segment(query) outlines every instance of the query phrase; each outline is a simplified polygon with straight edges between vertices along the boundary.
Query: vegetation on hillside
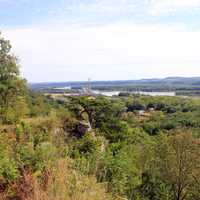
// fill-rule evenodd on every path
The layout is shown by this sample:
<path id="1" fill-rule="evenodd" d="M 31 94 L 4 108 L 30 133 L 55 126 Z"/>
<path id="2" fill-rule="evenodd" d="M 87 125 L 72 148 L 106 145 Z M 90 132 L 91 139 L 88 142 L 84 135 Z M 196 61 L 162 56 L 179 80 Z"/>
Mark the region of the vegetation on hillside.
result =
<path id="1" fill-rule="evenodd" d="M 200 102 L 196 99 L 173 97 L 124 96 L 111 98 L 105 97 L 70 97 L 60 100 L 56 100 L 28 90 L 26 83 L 19 75 L 19 66 L 16 59 L 10 52 L 11 44 L 0 36 L 0 199 L 5 200 L 107 200 L 120 200 L 124 199 L 133 200 L 200 200 L 200 138 Z"/>

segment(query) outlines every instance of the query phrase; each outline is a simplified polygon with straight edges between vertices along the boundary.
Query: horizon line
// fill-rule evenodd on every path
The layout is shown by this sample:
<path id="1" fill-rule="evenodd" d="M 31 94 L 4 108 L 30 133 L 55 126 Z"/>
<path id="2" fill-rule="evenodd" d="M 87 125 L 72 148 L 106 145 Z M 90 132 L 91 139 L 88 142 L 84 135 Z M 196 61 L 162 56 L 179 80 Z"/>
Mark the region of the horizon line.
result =
<path id="1" fill-rule="evenodd" d="M 200 76 L 165 76 L 167 77 L 163 77 L 159 78 L 158 77 L 150 78 L 145 78 L 131 79 L 127 79 L 119 80 L 121 79 L 111 80 L 94 80 L 90 79 L 90 82 L 113 82 L 117 81 L 119 82 L 134 81 L 151 80 L 159 80 L 173 78 L 200 78 Z M 27 79 L 27 83 L 30 84 L 40 84 L 57 83 L 85 83 L 89 81 L 87 80 L 81 80 L 65 81 L 64 80 L 58 81 L 47 81 L 31 82 L 33 81 L 29 82 Z"/>

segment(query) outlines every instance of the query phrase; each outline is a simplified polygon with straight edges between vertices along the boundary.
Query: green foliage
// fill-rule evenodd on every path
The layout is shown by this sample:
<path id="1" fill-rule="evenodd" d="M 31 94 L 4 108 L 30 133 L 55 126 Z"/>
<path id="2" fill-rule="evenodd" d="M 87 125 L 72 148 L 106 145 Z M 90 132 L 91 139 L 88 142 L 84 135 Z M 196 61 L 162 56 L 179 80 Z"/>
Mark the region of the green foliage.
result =
<path id="1" fill-rule="evenodd" d="M 106 139 L 107 139 L 111 142 L 117 142 L 126 140 L 128 137 L 129 132 L 127 123 L 119 120 L 120 119 L 114 118 L 112 119 L 111 119 L 107 122 L 102 124 L 101 130 Z"/>
<path id="2" fill-rule="evenodd" d="M 115 101 L 111 101 L 106 98 L 102 97 L 100 97 L 95 100 L 93 100 L 82 97 L 83 98 L 73 98 L 70 105 L 69 105 L 72 111 L 73 111 L 76 113 L 77 117 L 80 117 L 82 112 L 86 112 L 88 115 L 89 121 L 93 128 L 101 128 L 101 127 L 105 121 L 106 122 L 111 119 L 119 115 L 124 109 L 125 105 L 121 102 Z"/>
<path id="3" fill-rule="evenodd" d="M 110 148 L 107 151 L 101 161 L 102 162 L 101 166 L 102 170 L 100 172 L 98 176 L 100 181 L 105 181 L 109 183 L 109 190 L 116 194 L 128 196 L 131 199 L 134 194 L 133 192 L 134 188 L 138 186 L 140 183 L 140 179 L 138 161 L 138 156 L 137 151 L 136 151 L 134 146 L 130 146 L 126 145 L 120 148 L 113 144 L 112 144 Z"/>
<path id="4" fill-rule="evenodd" d="M 0 183 L 8 183 L 13 181 L 18 177 L 19 173 L 17 168 L 17 164 L 12 155 L 12 151 L 9 146 L 8 142 L 8 138 L 2 135 L 2 133 L 1 132 L 0 139 Z"/>
<path id="5" fill-rule="evenodd" d="M 55 146 L 49 142 L 44 142 L 42 143 L 36 147 L 35 153 L 36 161 L 36 168 L 37 170 L 41 170 L 42 172 L 42 170 L 47 169 L 47 168 L 52 166 L 56 159 L 57 154 L 57 150 Z"/>
<path id="6" fill-rule="evenodd" d="M 19 164 L 20 168 L 33 168 L 31 167 L 35 168 L 35 166 L 36 162 L 35 164 L 36 157 L 35 155 L 34 144 L 30 142 L 26 143 L 18 144 L 17 149 L 17 157 Z"/>
<path id="7" fill-rule="evenodd" d="M 24 101 L 19 100 L 19 98 L 25 96 L 26 90 L 25 81 L 19 77 L 19 67 L 17 62 L 17 58 L 10 53 L 11 47 L 10 42 L 1 37 L 1 34 L 0 37 L 0 117 L 3 122 L 7 122 L 12 123 L 16 121 L 20 116 L 21 118 L 21 112 L 19 112 L 20 109 L 24 110 Z M 15 108 L 16 108 L 16 104 L 18 106 L 19 110 L 17 109 L 13 111 L 11 110 Z M 22 114 L 22 118 L 24 114 L 24 112 L 23 111 Z"/>
<path id="8" fill-rule="evenodd" d="M 154 199 L 159 200 L 163 199 L 170 200 L 174 198 L 171 186 L 163 177 L 160 172 L 165 170 L 159 168 L 166 157 L 159 157 L 157 153 L 166 152 L 169 145 L 164 146 L 160 145 L 164 143 L 168 135 L 179 128 L 188 127 L 192 129 L 197 136 L 198 134 L 199 119 L 200 113 L 198 109 L 191 112 L 192 107 L 198 107 L 199 105 L 196 101 L 172 97 L 129 97 L 127 98 L 116 98 L 118 99 L 98 98 L 95 100 L 91 100 L 84 97 L 78 98 L 74 98 L 70 100 L 70 110 L 78 120 L 87 120 L 91 122 L 93 129 L 96 129 L 98 134 L 102 136 L 107 140 L 107 144 L 104 148 L 104 152 L 100 154 L 101 160 L 97 159 L 98 155 L 91 153 L 94 152 L 93 143 L 85 137 L 75 142 L 76 146 L 73 152 L 82 156 L 77 157 L 77 163 L 82 171 L 88 173 L 92 162 L 97 168 L 96 173 L 99 181 L 104 182 L 108 182 L 108 190 L 115 194 L 126 197 L 129 199 Z M 133 111 L 141 109 L 145 111 L 145 116 L 139 116 Z M 163 132 L 163 136 L 156 137 Z M 91 158 L 98 161 L 93 162 Z"/>
<path id="9" fill-rule="evenodd" d="M 29 107 L 30 111 L 29 114 L 31 117 L 44 116 L 49 115 L 51 111 L 51 107 L 50 103 L 47 98 L 40 94 L 32 91 L 29 91 Z"/>
<path id="10" fill-rule="evenodd" d="M 17 179 L 19 172 L 18 174 L 17 166 L 14 160 L 10 159 L 8 159 L 6 155 L 2 156 L 1 154 L 0 156 L 0 180 L 4 182 L 5 181 L 11 182 L 12 181 L 16 180 L 16 177 Z"/>
<path id="11" fill-rule="evenodd" d="M 142 176 L 142 183 L 139 187 L 140 195 L 141 193 L 141 198 L 147 200 L 171 200 L 173 197 L 172 193 L 169 187 L 169 186 L 165 185 L 167 184 L 161 181 L 163 180 L 161 180 L 156 177 L 152 177 L 152 175 L 147 173 L 144 173 Z"/>
<path id="12" fill-rule="evenodd" d="M 95 136 L 91 133 L 86 133 L 83 137 L 78 140 L 75 140 L 74 143 L 71 148 L 71 156 L 76 157 L 74 158 L 82 156 L 89 157 L 99 152 L 100 150 L 100 141 L 99 143 L 98 138 L 94 137 Z"/>

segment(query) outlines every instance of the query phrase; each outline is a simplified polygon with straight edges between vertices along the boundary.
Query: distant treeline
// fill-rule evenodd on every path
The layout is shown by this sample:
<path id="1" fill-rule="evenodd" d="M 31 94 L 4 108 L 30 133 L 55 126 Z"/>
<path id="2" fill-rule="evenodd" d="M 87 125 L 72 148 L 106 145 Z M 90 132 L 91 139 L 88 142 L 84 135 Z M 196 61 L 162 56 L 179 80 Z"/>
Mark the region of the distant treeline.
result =
<path id="1" fill-rule="evenodd" d="M 171 77 L 173 78 L 157 79 L 145 79 L 139 80 L 117 81 L 96 81 L 90 82 L 91 87 L 94 91 L 95 90 L 113 91 L 114 90 L 131 92 L 136 91 L 155 92 L 172 91 L 177 91 L 177 94 L 180 94 L 180 91 L 193 91 L 192 93 L 199 95 L 197 91 L 200 91 L 200 79 L 199 77 L 195 78 L 189 78 Z M 84 87 L 88 86 L 89 82 L 60 82 L 58 83 L 41 83 L 29 84 L 29 87 L 34 90 L 46 92 L 64 92 L 67 90 L 57 90 L 57 88 L 61 88 L 64 87 L 69 86 L 74 90 L 78 90 L 83 88 Z"/>

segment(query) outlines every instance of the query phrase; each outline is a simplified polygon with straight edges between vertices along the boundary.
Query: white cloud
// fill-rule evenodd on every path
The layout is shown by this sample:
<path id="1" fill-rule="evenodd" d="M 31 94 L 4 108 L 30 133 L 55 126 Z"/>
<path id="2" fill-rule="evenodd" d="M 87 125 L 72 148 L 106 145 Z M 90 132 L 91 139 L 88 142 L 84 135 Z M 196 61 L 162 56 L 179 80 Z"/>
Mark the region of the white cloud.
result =
<path id="1" fill-rule="evenodd" d="M 199 66 L 200 62 L 199 54 L 200 50 L 200 32 L 186 32 L 178 28 L 158 25 L 141 25 L 119 24 L 113 24 L 113 25 L 93 27 L 51 27 L 45 28 L 33 27 L 29 28 L 7 29 L 4 33 L 11 41 L 14 47 L 14 52 L 20 57 L 23 73 L 29 81 L 48 81 L 77 80 L 86 80 L 88 76 L 94 79 L 130 79 L 144 77 L 176 75 L 200 75 L 200 70 Z"/>
<path id="2" fill-rule="evenodd" d="M 113 12 L 111 13 L 115 12 L 119 13 L 125 10 L 126 11 L 128 12 L 131 11 L 135 10 L 137 5 L 139 5 L 135 3 L 131 3 L 126 1 L 119 0 L 117 1 L 101 1 L 95 4 L 91 5 L 91 7 L 88 7 L 88 5 L 85 7 L 89 8 L 94 11 L 97 12 L 101 11 L 102 12 Z"/>
<path id="3" fill-rule="evenodd" d="M 177 7 L 182 8 L 195 7 L 199 7 L 200 5 L 200 0 L 152 0 L 151 2 L 155 5 L 165 7 Z"/>
<path id="4" fill-rule="evenodd" d="M 200 7 L 200 0 L 138 0 L 104 0 L 98 1 L 100 0 L 95 0 L 93 1 L 89 1 L 89 3 L 84 2 L 86 1 L 81 1 L 77 4 L 73 4 L 70 6 L 67 4 L 63 4 L 65 5 L 67 9 L 72 9 L 70 10 L 77 11 L 87 13 L 93 13 L 97 14 L 102 13 L 106 14 L 110 13 L 111 15 L 127 13 L 130 13 L 134 15 L 137 14 L 141 14 L 141 12 L 144 14 L 153 14 L 155 15 L 165 13 L 181 11 L 190 11 L 194 9 L 199 9 Z"/>
<path id="5" fill-rule="evenodd" d="M 158 14 L 173 12 L 180 11 L 184 11 L 194 9 L 199 9 L 200 7 L 200 0 L 151 0 L 150 3 L 150 13 L 155 15 Z"/>

